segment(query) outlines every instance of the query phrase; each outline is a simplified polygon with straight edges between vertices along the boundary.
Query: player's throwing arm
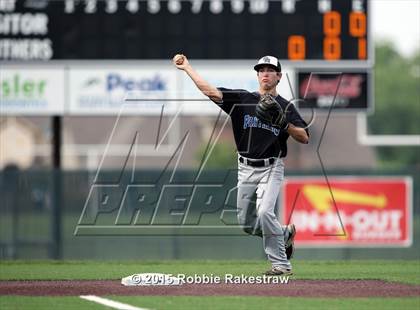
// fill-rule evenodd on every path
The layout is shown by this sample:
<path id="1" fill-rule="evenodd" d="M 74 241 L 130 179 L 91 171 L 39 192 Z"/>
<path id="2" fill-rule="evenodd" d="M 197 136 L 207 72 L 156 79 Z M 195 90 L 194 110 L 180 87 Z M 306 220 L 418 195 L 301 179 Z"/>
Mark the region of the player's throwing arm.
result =
<path id="1" fill-rule="evenodd" d="M 212 100 L 218 102 L 222 102 L 222 93 L 215 87 L 210 84 L 206 81 L 193 69 L 188 60 L 186 56 L 182 54 L 176 54 L 173 58 L 173 63 L 178 69 L 186 72 L 201 92 Z"/>

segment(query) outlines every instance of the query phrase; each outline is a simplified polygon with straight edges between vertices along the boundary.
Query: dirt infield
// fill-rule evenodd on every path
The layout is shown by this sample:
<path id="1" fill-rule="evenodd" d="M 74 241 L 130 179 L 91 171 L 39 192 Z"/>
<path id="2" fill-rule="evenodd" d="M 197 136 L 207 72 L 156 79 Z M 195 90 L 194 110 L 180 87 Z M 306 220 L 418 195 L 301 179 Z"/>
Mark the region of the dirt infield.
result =
<path id="1" fill-rule="evenodd" d="M 107 295 L 169 295 L 178 296 L 182 295 L 199 296 L 231 295 L 256 296 L 280 296 L 303 297 L 407 297 L 420 296 L 420 286 L 377 280 L 292 280 L 287 284 L 186 284 L 179 286 L 155 286 L 123 287 L 119 280 L 77 281 L 71 280 L 53 281 L 0 281 L 0 295 L 52 296 Z"/>

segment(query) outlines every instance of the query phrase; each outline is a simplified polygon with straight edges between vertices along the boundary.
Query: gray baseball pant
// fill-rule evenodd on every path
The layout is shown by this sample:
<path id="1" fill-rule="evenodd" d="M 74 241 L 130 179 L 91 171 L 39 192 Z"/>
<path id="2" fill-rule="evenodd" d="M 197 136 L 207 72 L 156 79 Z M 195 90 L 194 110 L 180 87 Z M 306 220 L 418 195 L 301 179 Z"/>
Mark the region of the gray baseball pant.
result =
<path id="1" fill-rule="evenodd" d="M 264 249 L 268 259 L 273 266 L 279 266 L 283 268 L 291 269 L 291 264 L 287 259 L 285 251 L 285 241 L 288 236 L 288 231 L 285 225 L 282 226 L 278 220 L 277 199 L 279 195 L 281 184 L 284 178 L 284 164 L 282 159 L 278 157 L 273 164 L 265 167 L 253 167 L 245 164 L 238 161 L 238 186 L 237 207 L 238 211 L 237 215 L 239 224 L 243 227 L 244 231 L 249 234 L 262 236 Z M 255 205 L 253 198 L 255 192 L 257 196 Z"/>

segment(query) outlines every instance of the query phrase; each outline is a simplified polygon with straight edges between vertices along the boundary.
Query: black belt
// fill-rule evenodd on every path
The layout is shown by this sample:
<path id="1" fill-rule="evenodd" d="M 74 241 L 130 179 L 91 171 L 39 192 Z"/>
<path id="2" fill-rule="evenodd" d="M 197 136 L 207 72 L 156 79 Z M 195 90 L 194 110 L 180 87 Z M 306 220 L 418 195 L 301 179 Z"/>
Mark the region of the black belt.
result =
<path id="1" fill-rule="evenodd" d="M 264 167 L 272 164 L 275 162 L 275 158 L 261 159 L 250 159 L 240 156 L 239 159 L 240 162 L 250 166 L 257 167 Z"/>

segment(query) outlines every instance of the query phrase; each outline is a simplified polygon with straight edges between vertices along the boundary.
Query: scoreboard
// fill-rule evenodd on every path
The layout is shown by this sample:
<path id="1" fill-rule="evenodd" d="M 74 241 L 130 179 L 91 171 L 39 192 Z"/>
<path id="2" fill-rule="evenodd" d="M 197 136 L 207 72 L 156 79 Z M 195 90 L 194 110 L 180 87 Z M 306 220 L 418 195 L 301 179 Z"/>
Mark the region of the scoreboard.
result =
<path id="1" fill-rule="evenodd" d="M 299 61 L 309 60 L 331 63 L 347 60 L 368 64 L 371 54 L 369 41 L 368 0 L 176 0 L 60 0 L 56 1 L 36 0 L 0 0 L 0 61 L 94 60 L 169 59 L 176 53 L 182 52 L 192 59 L 255 59 L 268 54 L 274 55 L 282 60 Z"/>
<path id="2" fill-rule="evenodd" d="M 327 111 L 334 100 L 334 109 L 347 112 L 372 111 L 372 78 L 373 52 L 370 40 L 369 9 L 370 0 L 49 0 L 0 0 L 0 107 L 3 113 L 13 114 L 98 115 L 118 113 L 126 95 L 131 92 L 144 94 L 148 92 L 169 98 L 182 94 L 194 97 L 196 89 L 187 76 L 180 74 L 169 62 L 176 53 L 185 53 L 215 85 L 228 85 L 234 88 L 255 88 L 256 82 L 252 67 L 256 60 L 265 55 L 273 55 L 280 59 L 285 76 L 279 86 L 285 96 L 302 98 L 306 101 L 297 103 L 301 109 L 315 109 Z M 149 104 L 129 112 L 157 114 L 156 104 Z M 200 107 L 194 114 L 219 112 L 210 102 L 208 111 Z"/>

